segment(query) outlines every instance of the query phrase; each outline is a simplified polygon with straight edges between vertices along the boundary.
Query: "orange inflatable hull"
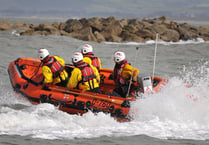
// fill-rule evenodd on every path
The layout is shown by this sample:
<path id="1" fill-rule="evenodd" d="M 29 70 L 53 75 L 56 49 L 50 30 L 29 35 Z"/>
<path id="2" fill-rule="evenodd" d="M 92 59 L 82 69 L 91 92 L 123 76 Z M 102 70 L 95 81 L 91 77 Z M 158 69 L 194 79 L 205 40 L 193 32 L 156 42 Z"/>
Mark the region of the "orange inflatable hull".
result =
<path id="1" fill-rule="evenodd" d="M 8 71 L 12 86 L 15 92 L 20 96 L 25 98 L 34 104 L 44 103 L 48 103 L 52 104 L 56 106 L 61 110 L 71 114 L 83 114 L 89 111 L 91 111 L 95 113 L 100 112 L 108 113 L 119 121 L 129 121 L 132 119 L 129 113 L 130 107 L 130 101 L 133 101 L 137 98 L 134 95 L 130 97 L 126 98 L 119 97 L 102 94 L 98 94 L 86 91 L 79 90 L 75 89 L 70 89 L 63 87 L 52 85 L 44 85 L 40 83 L 43 79 L 43 76 L 41 72 L 41 63 L 39 59 L 31 58 L 20 58 L 11 62 L 8 68 Z M 102 82 L 100 86 L 102 91 L 104 92 L 113 90 L 115 88 L 113 80 L 109 79 L 110 73 L 111 75 L 113 71 L 109 69 L 102 69 L 100 74 Z M 153 78 L 159 80 L 158 84 L 154 88 L 155 91 L 159 91 L 161 85 L 165 83 L 165 80 L 157 77 Z M 66 68 L 70 77 L 70 73 L 73 69 L 73 66 L 68 65 Z"/>

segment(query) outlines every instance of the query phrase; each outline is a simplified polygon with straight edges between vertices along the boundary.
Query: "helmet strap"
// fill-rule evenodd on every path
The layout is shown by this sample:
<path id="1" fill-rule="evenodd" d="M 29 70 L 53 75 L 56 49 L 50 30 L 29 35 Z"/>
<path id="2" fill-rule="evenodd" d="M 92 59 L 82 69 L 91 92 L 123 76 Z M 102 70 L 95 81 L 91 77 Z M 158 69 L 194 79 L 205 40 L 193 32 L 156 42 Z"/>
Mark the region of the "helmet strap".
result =
<path id="1" fill-rule="evenodd" d="M 45 57 L 42 61 L 42 62 L 46 62 L 52 57 L 49 57 L 49 55 Z"/>
<path id="2" fill-rule="evenodd" d="M 78 66 L 81 62 L 82 64 L 82 59 L 81 61 L 75 63 L 75 62 L 72 63 L 76 66 Z"/>

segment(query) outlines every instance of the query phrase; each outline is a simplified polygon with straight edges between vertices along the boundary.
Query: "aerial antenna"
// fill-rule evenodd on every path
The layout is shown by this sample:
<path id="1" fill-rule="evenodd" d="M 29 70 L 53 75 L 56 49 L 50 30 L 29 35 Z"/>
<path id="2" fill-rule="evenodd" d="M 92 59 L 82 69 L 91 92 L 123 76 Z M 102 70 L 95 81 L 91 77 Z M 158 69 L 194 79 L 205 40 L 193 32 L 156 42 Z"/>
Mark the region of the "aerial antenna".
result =
<path id="1" fill-rule="evenodd" d="M 157 48 L 158 34 L 157 32 L 156 34 L 155 47 L 154 56 L 153 69 L 152 80 L 154 80 L 154 76 L 156 63 L 156 58 Z"/>

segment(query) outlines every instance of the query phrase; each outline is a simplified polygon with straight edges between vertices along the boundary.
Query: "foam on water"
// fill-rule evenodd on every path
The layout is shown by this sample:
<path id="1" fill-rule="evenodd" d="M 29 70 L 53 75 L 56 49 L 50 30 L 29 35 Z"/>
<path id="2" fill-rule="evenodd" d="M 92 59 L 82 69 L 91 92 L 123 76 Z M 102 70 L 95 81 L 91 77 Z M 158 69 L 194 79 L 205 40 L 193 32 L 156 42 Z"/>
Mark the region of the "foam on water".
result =
<path id="1" fill-rule="evenodd" d="M 208 97 L 209 92 L 208 88 L 209 84 L 208 80 L 202 80 L 202 78 L 196 78 L 197 83 L 203 81 L 206 83 L 201 83 L 197 85 L 193 85 L 190 87 L 185 87 L 185 80 L 179 77 L 173 77 L 169 79 L 169 83 L 159 93 L 147 94 L 143 95 L 142 97 L 132 104 L 132 112 L 134 112 L 134 120 L 130 122 L 120 123 L 104 113 L 100 113 L 96 115 L 90 112 L 82 116 L 78 115 L 70 115 L 64 112 L 60 111 L 52 105 L 48 104 L 32 105 L 19 109 L 14 109 L 9 106 L 0 106 L 0 134 L 24 135 L 23 136 L 29 135 L 35 138 L 58 139 L 62 138 L 66 139 L 79 138 L 91 138 L 103 136 L 124 136 L 145 134 L 149 136 L 160 138 L 170 138 L 195 139 L 202 140 L 209 139 L 209 95 Z M 12 99 L 16 98 L 16 102 L 18 102 L 18 97 L 14 95 Z M 203 65 L 204 69 L 207 70 L 206 65 Z"/>
<path id="2" fill-rule="evenodd" d="M 20 98 L 12 92 L 12 89 L 8 78 L 3 76 L 7 75 L 7 70 L 3 67 L 1 67 L 0 98 L 0 135 L 12 135 L 31 136 L 35 138 L 58 139 L 87 138 L 91 138 L 103 136 L 129 136 L 145 134 L 149 136 L 160 138 L 169 138 L 196 139 L 209 140 L 209 100 L 208 96 L 209 92 L 209 71 L 208 62 L 200 61 L 199 63 L 191 65 L 192 67 L 188 68 L 188 64 L 184 62 L 187 66 L 187 67 L 183 67 L 183 69 L 179 76 L 169 78 L 169 83 L 165 86 L 161 92 L 148 95 L 143 95 L 142 98 L 133 103 L 132 108 L 132 112 L 134 112 L 134 120 L 130 122 L 120 123 L 115 120 L 108 115 L 103 113 L 100 113 L 96 115 L 90 112 L 83 115 L 70 115 L 57 109 L 57 108 L 52 105 L 48 104 L 32 105 L 26 100 Z M 58 54 L 66 58 L 70 55 L 65 53 L 69 51 L 69 44 L 75 46 L 76 46 L 82 42 L 76 40 L 72 40 L 66 37 L 51 36 L 47 37 L 40 36 L 20 37 L 12 37 L 8 35 L 8 40 L 5 40 L 5 37 L 1 37 L 3 42 L 8 41 L 8 43 L 4 43 L 6 48 L 3 52 L 1 57 L 6 60 L 3 64 L 5 67 L 11 59 L 22 56 L 19 50 L 25 50 L 23 56 L 33 56 L 34 49 L 32 49 L 34 46 L 38 47 L 47 46 L 52 47 L 51 52 L 59 52 Z M 168 47 L 162 47 L 157 51 L 165 54 L 160 63 L 164 66 L 169 65 L 165 62 L 172 64 L 173 60 L 165 59 L 166 55 L 173 54 L 176 50 L 173 49 L 172 44 L 185 44 L 188 42 L 180 42 L 176 43 L 168 42 L 157 42 L 166 45 L 172 45 Z M 100 44 L 104 49 L 98 50 L 103 57 L 106 66 L 112 66 L 112 61 L 109 62 L 114 47 L 121 48 L 110 42 L 108 45 Z M 145 45 L 154 44 L 156 41 L 149 41 L 145 43 L 134 43 L 118 44 L 123 47 L 124 51 L 127 47 L 122 45 Z M 152 54 L 149 47 L 143 55 L 149 56 L 144 60 L 140 59 L 140 61 L 152 61 L 149 52 Z M 176 71 L 175 67 L 171 68 L 165 68 L 167 73 L 174 70 Z M 194 40 L 187 43 L 197 44 L 203 42 Z M 57 48 L 60 46 L 64 47 L 61 52 Z M 184 83 L 191 85 L 191 87 L 184 87 Z M 146 63 L 144 68 L 148 69 L 149 63 Z M 198 56 L 195 60 L 186 60 L 192 62 L 199 58 Z M 176 66 L 183 64 L 176 62 Z M 178 53 L 173 56 L 176 59 Z M 189 59 L 190 53 L 186 54 Z M 40 44 L 42 46 L 36 46 L 36 44 Z M 207 52 L 205 48 L 202 52 Z M 131 52 L 129 56 L 133 56 Z M 172 55 L 167 56 L 172 58 Z M 56 39 L 55 43 L 52 42 Z M 190 52 L 196 54 L 196 52 Z M 140 62 L 140 68 L 142 65 Z M 163 72 L 161 68 L 161 74 Z M 12 47 L 7 47 L 7 45 Z"/>
<path id="3" fill-rule="evenodd" d="M 135 121 L 142 123 L 141 128 L 147 135 L 162 138 L 173 138 L 196 139 L 204 140 L 209 138 L 209 101 L 209 69 L 208 62 L 202 62 L 197 65 L 190 68 L 184 69 L 182 73 L 183 77 L 174 77 L 169 79 L 169 83 L 163 88 L 161 92 L 154 94 L 144 95 L 142 99 L 134 102 L 133 109 L 137 111 L 135 117 Z M 192 86 L 185 86 L 185 82 L 189 83 Z"/>
<path id="4" fill-rule="evenodd" d="M 150 136 L 162 138 L 170 138 L 203 139 L 207 139 L 209 138 L 208 134 L 209 130 L 209 103 L 208 90 L 203 95 L 203 91 L 200 96 L 200 89 L 208 89 L 208 86 L 192 87 L 188 88 L 184 87 L 184 83 L 180 80 L 176 78 L 171 78 L 168 85 L 165 86 L 161 92 L 154 94 L 148 95 L 144 95 L 142 99 L 136 101 L 134 105 L 136 111 L 135 121 L 141 124 L 140 130 L 143 130 L 144 133 Z"/>
<path id="5" fill-rule="evenodd" d="M 174 42 L 170 41 L 172 42 L 167 42 L 160 40 L 157 41 L 158 44 L 168 45 L 175 44 L 194 44 L 205 43 L 205 41 L 201 38 L 196 38 L 198 39 L 189 40 L 185 41 L 181 40 L 177 42 Z M 113 42 L 103 42 L 106 44 L 112 44 L 127 45 L 143 45 L 154 44 L 157 42 L 154 40 L 149 40 L 143 43 L 139 42 L 127 42 L 123 43 Z"/>

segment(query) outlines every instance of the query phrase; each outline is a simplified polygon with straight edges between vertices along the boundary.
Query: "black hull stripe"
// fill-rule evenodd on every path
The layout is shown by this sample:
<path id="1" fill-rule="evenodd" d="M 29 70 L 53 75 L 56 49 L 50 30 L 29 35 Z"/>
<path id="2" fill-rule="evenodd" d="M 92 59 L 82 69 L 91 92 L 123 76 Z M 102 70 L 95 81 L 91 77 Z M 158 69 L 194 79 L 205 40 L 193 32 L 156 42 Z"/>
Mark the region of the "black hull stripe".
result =
<path id="1" fill-rule="evenodd" d="M 71 109 L 74 109 L 80 111 L 85 111 L 85 112 L 89 111 L 89 109 L 73 105 L 74 104 L 68 104 L 61 102 L 57 101 L 47 100 L 46 103 L 49 103 L 54 105 L 56 106 L 60 105 L 59 106 Z M 41 102 L 40 98 L 35 98 L 30 96 L 26 94 L 22 91 L 14 86 L 11 78 L 9 76 L 10 80 L 10 81 L 15 92 L 16 92 L 22 96 L 27 99 L 31 102 L 37 103 L 40 104 Z M 102 112 L 107 113 L 112 115 L 110 116 L 120 119 L 131 120 L 131 117 L 128 115 L 118 115 L 115 113 L 104 112 L 104 111 L 93 109 L 94 110 L 90 110 L 94 113 Z M 18 58 L 15 62 L 15 66 L 17 67 L 16 70 L 19 74 L 21 78 L 26 80 L 30 83 L 37 86 L 39 84 L 37 83 L 26 77 L 25 77 L 20 68 L 18 64 L 17 63 L 19 59 Z M 9 75 L 10 75 L 9 69 L 8 71 Z"/>

